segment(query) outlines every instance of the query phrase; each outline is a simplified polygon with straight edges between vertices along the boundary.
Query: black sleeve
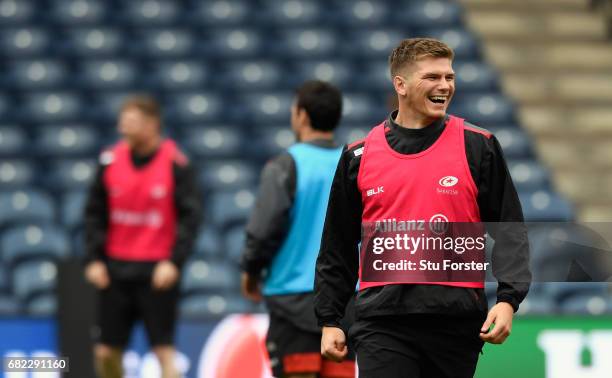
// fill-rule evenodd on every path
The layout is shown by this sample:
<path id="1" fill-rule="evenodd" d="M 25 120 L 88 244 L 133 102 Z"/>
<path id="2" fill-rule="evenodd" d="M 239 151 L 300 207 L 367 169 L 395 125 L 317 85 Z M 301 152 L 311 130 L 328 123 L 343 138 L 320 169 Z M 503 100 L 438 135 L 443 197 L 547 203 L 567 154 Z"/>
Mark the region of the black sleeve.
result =
<path id="1" fill-rule="evenodd" d="M 493 274 L 498 279 L 497 302 L 509 302 L 516 311 L 528 292 L 531 280 L 531 273 L 529 269 L 529 247 L 527 229 L 525 225 L 520 201 L 513 183 L 499 143 L 494 135 L 486 140 L 480 167 L 478 202 L 482 221 L 486 223 L 488 232 L 495 242 L 492 253 L 492 262 Z"/>
<path id="2" fill-rule="evenodd" d="M 198 233 L 198 230 L 202 216 L 202 197 L 196 182 L 195 175 L 193 168 L 189 163 L 185 162 L 180 164 L 175 162 L 173 166 L 173 171 L 175 183 L 174 199 L 177 217 L 176 234 L 176 239 L 172 254 L 171 261 L 180 268 L 185 262 L 192 252 L 195 239 Z"/>
<path id="3" fill-rule="evenodd" d="M 285 153 L 267 162 L 261 174 L 260 183 L 256 202 L 246 227 L 246 240 L 241 262 L 242 270 L 254 276 L 259 276 L 268 265 L 278 251 L 288 232 L 289 218 L 295 195 L 296 177 L 296 170 L 295 163 L 290 154 Z"/>
<path id="4" fill-rule="evenodd" d="M 331 188 L 327 211 L 320 249 L 316 264 L 315 283 L 315 312 L 320 326 L 338 326 L 345 312 L 346 305 L 355 291 L 358 278 L 359 260 L 358 244 L 361 238 L 362 201 L 357 185 L 357 176 L 360 158 L 355 157 L 355 148 L 348 149 L 345 147 L 337 167 Z"/>
<path id="5" fill-rule="evenodd" d="M 85 264 L 95 260 L 105 260 L 105 249 L 106 237 L 108 226 L 108 213 L 107 192 L 103 181 L 105 166 L 100 164 L 88 193 L 88 197 L 85 205 L 84 214 L 85 250 Z"/>

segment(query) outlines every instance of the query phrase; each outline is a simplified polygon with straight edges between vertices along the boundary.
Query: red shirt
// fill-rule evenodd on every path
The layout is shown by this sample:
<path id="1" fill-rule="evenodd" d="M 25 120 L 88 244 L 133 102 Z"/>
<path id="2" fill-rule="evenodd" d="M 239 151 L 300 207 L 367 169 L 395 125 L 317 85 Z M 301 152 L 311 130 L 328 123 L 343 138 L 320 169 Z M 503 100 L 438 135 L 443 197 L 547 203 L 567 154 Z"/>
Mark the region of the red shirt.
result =
<path id="1" fill-rule="evenodd" d="M 388 144 L 385 137 L 385 122 L 372 129 L 366 138 L 357 181 L 363 204 L 362 225 L 371 224 L 388 220 L 424 222 L 429 225 L 435 222 L 481 222 L 477 198 L 478 191 L 470 172 L 465 151 L 463 119 L 450 116 L 443 132 L 432 146 L 418 154 L 401 154 L 393 150 Z M 369 287 L 400 283 L 422 283 L 466 287 L 484 287 L 483 282 L 366 282 L 360 281 L 360 291 Z M 363 264 L 359 269 L 362 278 Z"/>
<path id="2" fill-rule="evenodd" d="M 120 141 L 110 152 L 113 158 L 104 173 L 104 183 L 108 192 L 109 225 L 106 244 L 106 252 L 109 257 L 120 260 L 137 261 L 157 261 L 170 258 L 176 237 L 176 213 L 174 199 L 173 162 L 178 151 L 174 141 L 165 140 L 150 162 L 141 168 L 137 168 L 133 165 L 128 144 Z"/>

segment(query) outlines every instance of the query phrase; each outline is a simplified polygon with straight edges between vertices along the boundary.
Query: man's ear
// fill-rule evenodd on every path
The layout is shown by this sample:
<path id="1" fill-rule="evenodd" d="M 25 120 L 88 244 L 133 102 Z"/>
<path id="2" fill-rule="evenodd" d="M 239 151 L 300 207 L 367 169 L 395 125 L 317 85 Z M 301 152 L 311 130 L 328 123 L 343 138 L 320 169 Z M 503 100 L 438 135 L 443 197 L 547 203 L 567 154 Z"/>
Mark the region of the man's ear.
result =
<path id="1" fill-rule="evenodd" d="M 403 77 L 399 76 L 394 76 L 393 79 L 393 85 L 395 89 L 395 90 L 399 95 L 404 96 L 407 94 L 407 85 L 406 81 Z"/>
<path id="2" fill-rule="evenodd" d="M 150 126 L 154 129 L 159 133 L 161 134 L 162 132 L 162 124 L 161 120 L 152 118 L 148 121 L 150 122 Z"/>
<path id="3" fill-rule="evenodd" d="M 297 114 L 298 120 L 300 125 L 306 125 L 310 127 L 311 125 L 311 121 L 309 116 L 306 110 L 302 108 L 297 108 Z"/>

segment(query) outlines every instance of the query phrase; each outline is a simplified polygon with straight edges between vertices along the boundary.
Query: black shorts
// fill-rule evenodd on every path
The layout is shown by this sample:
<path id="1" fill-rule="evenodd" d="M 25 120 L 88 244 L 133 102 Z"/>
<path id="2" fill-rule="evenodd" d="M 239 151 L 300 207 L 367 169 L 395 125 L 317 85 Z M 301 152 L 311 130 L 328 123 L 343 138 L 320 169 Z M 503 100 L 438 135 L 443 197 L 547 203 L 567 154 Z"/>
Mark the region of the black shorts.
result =
<path id="1" fill-rule="evenodd" d="M 293 323 L 286 319 L 271 313 L 270 322 L 266 341 L 266 345 L 269 355 L 274 377 L 282 377 L 289 374 L 316 373 L 322 376 L 354 378 L 355 374 L 355 359 L 354 354 L 350 349 L 348 356 L 343 362 L 339 363 L 323 359 L 321 355 L 321 333 L 306 331 L 296 327 Z"/>
<path id="2" fill-rule="evenodd" d="M 122 348 L 126 346 L 136 321 L 142 320 L 151 346 L 164 345 L 173 345 L 177 311 L 177 305 L 179 297 L 178 284 L 168 290 L 154 290 L 149 280 L 137 281 L 121 281 L 113 280 L 108 288 L 98 291 L 97 322 L 97 329 L 94 336 L 96 342 Z"/>
<path id="3" fill-rule="evenodd" d="M 479 355 L 484 343 L 479 337 L 480 329 L 485 319 L 479 316 L 474 318 L 462 318 L 451 316 L 416 314 L 400 316 L 384 316 L 358 320 L 350 330 L 350 341 L 356 350 L 360 378 L 470 378 L 474 375 Z"/>

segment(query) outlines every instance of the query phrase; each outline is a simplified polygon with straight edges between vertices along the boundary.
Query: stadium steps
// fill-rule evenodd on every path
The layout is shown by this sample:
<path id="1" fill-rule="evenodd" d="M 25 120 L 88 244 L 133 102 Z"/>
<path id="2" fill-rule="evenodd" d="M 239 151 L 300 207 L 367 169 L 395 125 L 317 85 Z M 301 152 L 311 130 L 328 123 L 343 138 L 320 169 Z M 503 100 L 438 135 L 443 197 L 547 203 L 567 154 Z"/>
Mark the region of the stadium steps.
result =
<path id="1" fill-rule="evenodd" d="M 612 68 L 612 42 L 607 39 L 607 29 L 604 14 L 591 8 L 591 0 L 541 0 L 527 1 L 487 0 L 461 0 L 465 8 L 467 25 L 481 37 L 487 59 L 500 70 L 503 90 L 519 105 L 519 120 L 534 140 L 540 160 L 552 169 L 555 187 L 577 206 L 578 219 L 583 220 L 612 220 L 612 144 Z"/>
<path id="2" fill-rule="evenodd" d="M 568 10 L 582 10 L 590 5 L 590 0 L 542 0 L 520 1 L 481 0 L 462 0 L 464 7 L 473 8 L 479 10 L 500 10 L 500 4 L 503 3 L 503 9 L 515 11 L 532 11 L 536 10 L 541 11 Z"/>
<path id="3" fill-rule="evenodd" d="M 527 105 L 545 105 L 553 101 L 557 104 L 570 105 L 586 102 L 592 107 L 596 105 L 609 105 L 612 101 L 612 71 L 608 73 L 575 73 L 571 72 L 546 74 L 540 73 L 533 74 L 523 73 L 507 73 L 503 79 L 503 85 L 509 95 L 516 99 L 519 103 Z"/>
<path id="4" fill-rule="evenodd" d="M 485 37 L 485 52 L 487 59 L 497 67 L 508 73 L 560 73 L 575 72 L 579 73 L 608 72 L 612 69 L 610 63 L 612 59 L 612 44 L 605 40 L 580 42 L 576 41 L 551 40 L 547 42 L 530 39 L 512 42 L 507 40 L 487 42 Z"/>
<path id="5" fill-rule="evenodd" d="M 599 140 L 603 137 L 607 137 L 612 136 L 612 128 L 610 122 L 612 115 L 612 108 L 608 105 L 591 105 L 584 104 L 564 105 L 542 104 L 522 104 L 520 111 L 520 117 L 524 125 L 533 136 L 538 137 L 554 137 L 552 136 L 565 137 L 571 141 L 577 136 Z"/>
<path id="6" fill-rule="evenodd" d="M 595 13 L 584 13 L 583 8 L 578 10 L 552 11 L 537 11 L 525 12 L 521 10 L 507 13 L 496 10 L 476 10 L 468 14 L 466 19 L 470 25 L 488 38 L 494 38 L 498 41 L 503 40 L 512 41 L 518 39 L 528 40 L 532 43 L 538 41 L 549 41 L 551 37 L 562 38 L 567 41 L 573 41 L 598 40 L 601 35 L 606 32 L 606 23 L 604 18 Z"/>

